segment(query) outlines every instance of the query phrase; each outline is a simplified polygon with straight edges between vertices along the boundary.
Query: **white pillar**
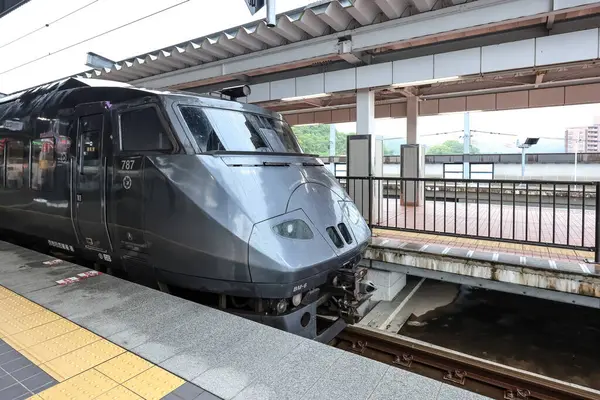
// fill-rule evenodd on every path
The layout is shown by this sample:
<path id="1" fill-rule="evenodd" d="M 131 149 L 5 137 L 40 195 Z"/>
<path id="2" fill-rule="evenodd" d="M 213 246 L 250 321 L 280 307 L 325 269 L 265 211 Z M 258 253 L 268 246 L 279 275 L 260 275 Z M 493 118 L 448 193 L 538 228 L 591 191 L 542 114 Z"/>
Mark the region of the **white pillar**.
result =
<path id="1" fill-rule="evenodd" d="M 371 191 L 377 187 L 375 185 L 369 190 L 369 181 L 367 177 L 377 175 L 375 169 L 376 164 L 375 125 L 375 111 L 374 92 L 367 89 L 357 91 L 356 107 L 357 105 L 356 124 L 356 136 L 349 137 L 347 153 L 348 157 L 347 176 L 362 177 L 366 178 L 352 183 L 352 188 L 354 193 L 350 194 L 357 206 L 362 212 L 365 219 L 373 224 L 373 216 L 377 214 L 378 208 L 377 193 Z M 369 200 L 369 194 L 374 196 Z"/>
<path id="2" fill-rule="evenodd" d="M 353 171 L 362 172 L 369 171 L 371 176 L 377 177 L 382 175 L 383 159 L 383 141 L 376 139 L 375 122 L 375 111 L 374 92 L 367 90 L 358 90 L 356 102 L 357 107 L 356 130 L 357 135 L 370 135 L 366 137 L 356 137 L 348 142 L 348 156 L 352 153 L 353 165 L 348 167 L 348 174 L 352 175 Z M 387 271 L 378 271 L 370 270 L 367 279 L 372 279 L 377 289 L 372 300 L 379 301 L 390 301 L 402 290 L 406 282 L 406 275 L 399 273 L 394 273 Z M 371 202 L 371 214 L 362 212 L 366 219 L 373 223 L 378 223 L 379 211 L 382 201 L 380 197 L 379 188 L 380 181 L 374 181 L 371 191 L 372 195 Z M 368 196 L 369 188 L 367 180 L 362 185 L 358 184 L 353 186 L 356 194 L 353 198 L 358 207 L 368 205 Z M 369 165 L 363 163 L 368 159 Z"/>
<path id="3" fill-rule="evenodd" d="M 413 96 L 407 98 L 407 144 L 418 144 L 417 131 L 418 109 L 419 105 L 417 96 Z"/>
<path id="4" fill-rule="evenodd" d="M 357 98 L 356 102 L 357 110 L 356 133 L 359 134 L 373 134 L 375 129 L 375 109 L 374 92 L 367 89 L 362 89 L 357 92 Z"/>

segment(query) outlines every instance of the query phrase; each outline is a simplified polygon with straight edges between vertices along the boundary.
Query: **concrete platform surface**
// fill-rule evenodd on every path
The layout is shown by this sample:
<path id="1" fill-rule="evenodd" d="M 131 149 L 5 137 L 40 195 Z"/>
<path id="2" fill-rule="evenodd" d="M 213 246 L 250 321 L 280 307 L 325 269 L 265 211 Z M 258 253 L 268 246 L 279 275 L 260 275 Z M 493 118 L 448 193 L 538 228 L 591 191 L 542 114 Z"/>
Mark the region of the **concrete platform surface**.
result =
<path id="1" fill-rule="evenodd" d="M 262 325 L 139 285 L 41 254 L 0 241 L 0 337 L 0 399 L 140 399 L 306 399 L 484 399 L 484 397 L 436 381 Z"/>
<path id="2" fill-rule="evenodd" d="M 445 244 L 419 242 L 419 236 L 404 236 L 400 239 L 383 236 L 374 236 L 362 262 L 366 266 L 376 270 L 400 273 L 482 287 L 490 289 L 524 294 L 596 308 L 600 308 L 600 274 L 597 265 L 582 260 L 577 261 L 555 260 L 541 256 L 536 257 L 516 255 L 498 251 L 482 251 L 477 248 L 461 247 Z"/>
<path id="3" fill-rule="evenodd" d="M 440 246 L 444 248 L 453 248 L 455 251 L 464 250 L 465 252 L 472 251 L 504 255 L 538 259 L 558 261 L 565 261 L 577 264 L 584 263 L 591 271 L 595 271 L 595 265 L 587 261 L 594 261 L 594 252 L 560 247 L 556 247 L 543 243 L 518 243 L 498 241 L 492 238 L 488 239 L 481 239 L 464 236 L 453 236 L 431 233 L 426 233 L 411 231 L 404 231 L 388 229 L 374 229 L 374 233 L 383 240 L 388 239 L 394 239 L 424 245 Z"/>

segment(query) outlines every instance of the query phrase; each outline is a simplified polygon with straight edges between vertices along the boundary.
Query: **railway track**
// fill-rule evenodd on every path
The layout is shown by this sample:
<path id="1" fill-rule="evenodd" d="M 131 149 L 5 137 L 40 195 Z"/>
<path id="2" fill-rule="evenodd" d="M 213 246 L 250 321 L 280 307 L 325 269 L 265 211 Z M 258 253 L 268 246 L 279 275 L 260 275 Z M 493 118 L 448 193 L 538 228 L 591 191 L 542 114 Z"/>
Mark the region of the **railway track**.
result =
<path id="1" fill-rule="evenodd" d="M 349 326 L 336 337 L 330 344 L 338 348 L 351 352 L 413 372 L 496 399 L 515 400 L 556 400 L 571 399 L 596 400 L 600 399 L 600 391 L 557 380 L 544 376 L 521 370 L 453 351 L 403 336 L 391 334 L 370 328 L 355 325 Z"/>

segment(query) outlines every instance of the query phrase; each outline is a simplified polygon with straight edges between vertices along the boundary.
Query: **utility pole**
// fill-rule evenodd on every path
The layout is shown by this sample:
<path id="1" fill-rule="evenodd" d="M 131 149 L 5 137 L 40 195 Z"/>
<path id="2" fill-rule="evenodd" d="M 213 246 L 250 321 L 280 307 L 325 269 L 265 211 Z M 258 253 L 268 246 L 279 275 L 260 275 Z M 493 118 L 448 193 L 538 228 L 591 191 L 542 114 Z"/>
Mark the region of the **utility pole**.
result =
<path id="1" fill-rule="evenodd" d="M 525 177 L 526 154 L 526 150 L 532 146 L 537 144 L 539 140 L 539 138 L 533 138 L 527 137 L 523 143 L 520 143 L 519 139 L 518 141 L 517 139 L 517 147 L 521 149 L 521 177 L 524 181 Z"/>
<path id="2" fill-rule="evenodd" d="M 463 153 L 463 179 L 470 179 L 470 136 L 471 138 L 470 129 L 470 116 L 469 112 L 464 112 L 464 125 L 463 146 L 464 144 Z"/>

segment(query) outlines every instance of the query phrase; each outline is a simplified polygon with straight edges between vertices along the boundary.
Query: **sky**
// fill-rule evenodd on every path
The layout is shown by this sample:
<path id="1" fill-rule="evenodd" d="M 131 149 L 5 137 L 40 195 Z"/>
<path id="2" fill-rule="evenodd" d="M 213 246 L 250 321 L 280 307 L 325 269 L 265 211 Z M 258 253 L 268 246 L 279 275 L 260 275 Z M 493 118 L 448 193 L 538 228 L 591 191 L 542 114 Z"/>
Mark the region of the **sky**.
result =
<path id="1" fill-rule="evenodd" d="M 82 72 L 89 69 L 85 64 L 86 54 L 91 51 L 113 60 L 117 61 L 213 33 L 256 20 L 265 18 L 265 9 L 252 16 L 243 0 L 163 0 L 159 1 L 139 0 L 33 0 L 0 19 L 0 92 L 9 93 Z M 514 134 L 524 136 L 563 138 L 566 127 L 592 124 L 595 116 L 600 116 L 600 105 L 591 105 L 494 112 L 471 112 L 471 129 Z M 418 131 L 420 135 L 441 132 L 462 130 L 464 119 L 462 113 L 419 118 Z M 406 137 L 406 124 L 404 119 L 376 120 L 376 133 L 385 137 Z M 473 144 L 494 141 L 509 148 L 516 138 L 473 134 Z M 277 0 L 277 13 L 283 12 L 312 3 L 315 0 Z M 459 135 L 423 136 L 424 144 L 438 143 L 447 139 L 456 139 Z M 338 131 L 355 132 L 355 123 L 337 124 Z"/>
<path id="2" fill-rule="evenodd" d="M 159 1 L 139 0 L 33 0 L 0 19 L 0 93 L 10 93 L 91 69 L 85 65 L 87 52 L 94 52 L 110 59 L 117 61 L 257 20 L 265 18 L 266 8 L 252 16 L 243 0 L 163 0 Z M 313 3 L 315 0 L 277 0 L 277 13 L 283 12 Z M 155 13 L 155 15 L 134 23 L 132 22 Z M 121 29 L 115 28 L 131 23 Z"/>
<path id="3" fill-rule="evenodd" d="M 600 121 L 600 104 L 591 104 L 587 105 L 538 108 L 516 110 L 485 112 L 469 112 L 471 130 L 475 130 L 515 135 L 517 136 L 493 136 L 489 134 L 472 133 L 472 143 L 481 148 L 492 148 L 496 145 L 502 146 L 502 152 L 511 152 L 520 151 L 516 146 L 517 138 L 523 139 L 527 137 L 540 137 L 540 143 L 549 148 L 564 147 L 564 133 L 566 128 L 570 127 L 590 125 Z M 433 116 L 419 117 L 417 131 L 420 136 L 419 142 L 428 145 L 440 143 L 446 140 L 461 140 L 462 133 L 444 135 L 424 136 L 444 132 L 462 131 L 464 126 L 464 113 L 452 113 Z M 376 119 L 375 128 L 376 134 L 381 135 L 385 138 L 406 137 L 406 118 L 394 119 Z M 344 132 L 355 132 L 355 123 L 336 124 L 336 130 Z"/>

